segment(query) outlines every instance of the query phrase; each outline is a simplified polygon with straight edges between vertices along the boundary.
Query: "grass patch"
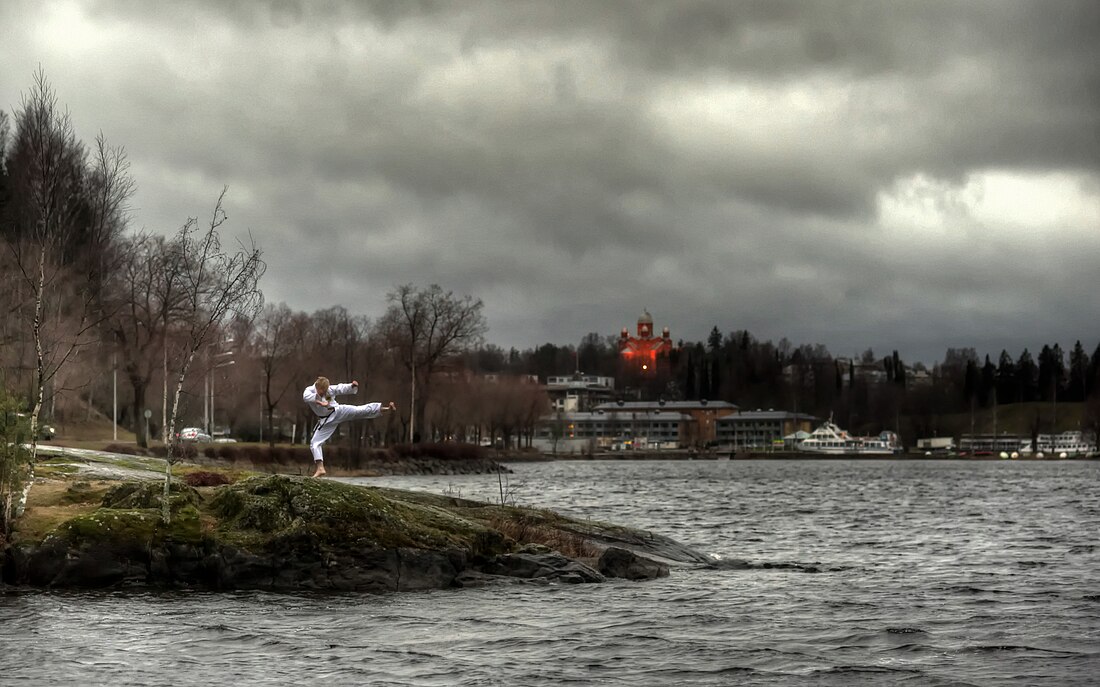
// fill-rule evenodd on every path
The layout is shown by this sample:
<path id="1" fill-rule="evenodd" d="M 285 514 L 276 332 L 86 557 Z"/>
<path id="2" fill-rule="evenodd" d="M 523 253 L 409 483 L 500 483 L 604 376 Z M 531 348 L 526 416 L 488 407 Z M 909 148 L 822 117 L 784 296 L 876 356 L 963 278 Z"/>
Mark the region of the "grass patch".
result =
<path id="1" fill-rule="evenodd" d="M 49 478 L 76 474 L 80 471 L 79 467 L 70 463 L 38 463 L 35 467 L 35 476 Z"/>
<path id="2" fill-rule="evenodd" d="M 48 533 L 66 520 L 93 512 L 99 507 L 102 497 L 113 483 L 107 482 L 73 482 L 53 480 L 37 481 L 30 492 L 27 507 L 23 516 L 14 522 L 12 539 L 15 543 L 26 541 L 41 541 Z"/>
<path id="3" fill-rule="evenodd" d="M 488 525 L 511 539 L 520 545 L 535 544 L 545 546 L 570 558 L 592 558 L 600 555 L 601 549 L 584 537 L 560 528 L 561 520 L 558 516 L 550 517 L 535 511 L 520 511 L 515 508 L 494 508 L 487 520 Z"/>

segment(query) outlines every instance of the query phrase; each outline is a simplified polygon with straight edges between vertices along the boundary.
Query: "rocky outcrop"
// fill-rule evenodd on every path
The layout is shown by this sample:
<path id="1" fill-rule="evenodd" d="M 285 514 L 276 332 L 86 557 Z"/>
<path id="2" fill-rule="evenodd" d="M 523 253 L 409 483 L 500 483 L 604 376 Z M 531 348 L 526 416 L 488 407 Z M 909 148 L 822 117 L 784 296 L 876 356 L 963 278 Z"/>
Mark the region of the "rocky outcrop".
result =
<path id="1" fill-rule="evenodd" d="M 541 579 L 571 583 L 600 582 L 604 580 L 604 575 L 581 562 L 569 559 L 557 552 L 541 553 L 520 553 L 497 555 L 481 566 L 479 572 L 491 575 L 513 577 L 525 579 Z"/>
<path id="2" fill-rule="evenodd" d="M 566 518 L 549 511 L 507 507 L 424 493 L 351 485 L 334 481 L 269 475 L 202 490 L 176 484 L 171 495 L 171 519 L 166 523 L 160 516 L 160 484 L 128 481 L 107 492 L 98 506 L 58 524 L 38 541 L 18 540 L 5 555 L 2 579 L 10 584 L 57 588 L 104 587 L 362 591 L 377 592 L 475 586 L 506 580 L 571 583 L 601 582 L 609 576 L 637 580 L 669 575 L 669 561 L 696 564 L 711 559 L 669 539 L 638 530 Z"/>
<path id="3" fill-rule="evenodd" d="M 618 547 L 608 547 L 599 558 L 597 565 L 599 572 L 608 577 L 622 578 L 632 580 L 645 580 L 669 576 L 669 565 L 641 555 L 631 550 Z"/>

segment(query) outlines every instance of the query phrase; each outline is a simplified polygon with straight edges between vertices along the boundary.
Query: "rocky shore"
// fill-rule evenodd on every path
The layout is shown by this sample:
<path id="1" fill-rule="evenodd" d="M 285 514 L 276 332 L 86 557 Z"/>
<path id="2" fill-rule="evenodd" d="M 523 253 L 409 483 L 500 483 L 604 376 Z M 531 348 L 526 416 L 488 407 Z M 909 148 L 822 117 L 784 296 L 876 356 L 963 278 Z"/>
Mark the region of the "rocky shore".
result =
<path id="1" fill-rule="evenodd" d="M 333 480 L 281 475 L 244 476 L 229 484 L 198 488 L 174 480 L 169 522 L 161 517 L 162 482 L 132 478 L 105 480 L 84 472 L 50 476 L 34 486 L 27 513 L 18 522 L 1 558 L 3 584 L 44 588 L 102 588 L 316 590 L 381 592 L 472 586 L 504 582 L 596 583 L 610 578 L 649 579 L 668 575 L 671 567 L 714 564 L 709 556 L 653 533 L 596 522 L 574 520 L 549 511 L 480 502 L 427 493 L 353 485 Z"/>

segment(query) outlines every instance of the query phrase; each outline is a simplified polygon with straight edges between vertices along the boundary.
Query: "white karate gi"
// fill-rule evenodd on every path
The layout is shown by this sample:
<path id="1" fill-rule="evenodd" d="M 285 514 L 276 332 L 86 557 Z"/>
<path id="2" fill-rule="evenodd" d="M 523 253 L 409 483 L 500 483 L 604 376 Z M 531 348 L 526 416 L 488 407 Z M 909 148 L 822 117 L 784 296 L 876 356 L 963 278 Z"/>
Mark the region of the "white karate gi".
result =
<path id="1" fill-rule="evenodd" d="M 315 384 L 304 389 L 303 399 L 319 418 L 317 425 L 310 441 L 310 449 L 315 461 L 323 461 L 322 444 L 331 437 L 339 423 L 350 420 L 374 418 L 380 415 L 382 404 L 378 402 L 357 406 L 339 404 L 334 396 L 357 394 L 358 387 L 349 383 L 330 385 L 326 396 L 328 407 L 317 405 L 318 396 Z"/>

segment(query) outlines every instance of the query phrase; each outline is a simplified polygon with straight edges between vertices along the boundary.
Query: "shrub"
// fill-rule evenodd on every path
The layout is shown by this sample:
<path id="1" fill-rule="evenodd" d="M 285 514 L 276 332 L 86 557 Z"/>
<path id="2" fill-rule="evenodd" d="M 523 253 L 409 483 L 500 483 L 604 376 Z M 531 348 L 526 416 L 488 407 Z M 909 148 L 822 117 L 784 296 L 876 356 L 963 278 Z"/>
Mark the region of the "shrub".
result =
<path id="1" fill-rule="evenodd" d="M 174 448 L 174 460 L 187 460 L 196 458 L 198 454 L 196 447 L 190 443 L 179 443 Z M 165 446 L 156 446 L 148 449 L 154 457 L 165 458 L 167 451 Z"/>
<path id="2" fill-rule="evenodd" d="M 263 465 L 271 462 L 271 457 L 269 449 L 267 447 L 255 445 L 247 445 L 234 452 L 234 459 L 249 461 L 254 465 Z"/>
<path id="3" fill-rule="evenodd" d="M 224 474 L 208 471 L 195 471 L 186 474 L 181 478 L 185 483 L 193 487 L 217 486 L 231 483 L 232 480 Z"/>
<path id="4" fill-rule="evenodd" d="M 224 445 L 217 448 L 217 453 L 218 457 L 224 460 L 231 461 L 236 461 L 240 452 L 237 447 L 230 445 Z"/>
<path id="5" fill-rule="evenodd" d="M 147 451 L 135 445 L 129 445 L 109 444 L 103 449 L 106 452 L 128 455 L 147 455 Z"/>

